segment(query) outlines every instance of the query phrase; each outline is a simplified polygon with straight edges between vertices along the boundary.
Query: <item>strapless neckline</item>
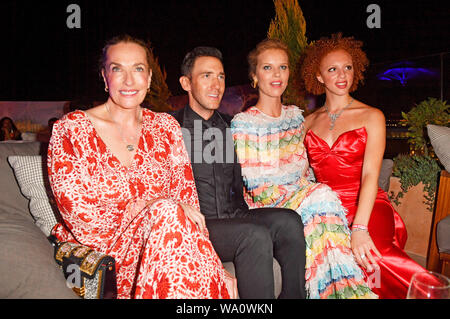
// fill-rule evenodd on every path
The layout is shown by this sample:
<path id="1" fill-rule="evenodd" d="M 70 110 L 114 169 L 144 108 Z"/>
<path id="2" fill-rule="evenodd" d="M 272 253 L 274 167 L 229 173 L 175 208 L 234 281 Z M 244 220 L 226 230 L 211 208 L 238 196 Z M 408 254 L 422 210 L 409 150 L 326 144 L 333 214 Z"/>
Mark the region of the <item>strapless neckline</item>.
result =
<path id="1" fill-rule="evenodd" d="M 304 144 L 307 150 L 310 165 L 313 169 L 317 182 L 328 185 L 336 193 L 345 209 L 348 223 L 352 223 L 358 211 L 362 178 L 362 173 L 368 136 L 365 126 L 357 129 L 346 131 L 339 135 L 331 147 L 320 137 L 312 131 L 308 130 L 304 140 Z M 378 188 L 373 204 L 368 225 L 369 232 L 375 245 L 384 258 L 378 262 L 380 267 L 376 284 L 372 290 L 383 298 L 405 298 L 409 283 L 413 274 L 418 271 L 422 271 L 422 267 L 409 258 L 406 253 L 402 250 L 406 242 L 407 236 L 406 228 L 401 218 L 392 206 L 386 193 Z M 366 276 L 373 285 L 372 277 L 374 273 Z"/>
<path id="2" fill-rule="evenodd" d="M 344 136 L 349 133 L 361 130 L 367 131 L 366 130 L 364 126 L 359 128 L 358 128 L 343 132 L 338 136 L 331 146 L 324 140 L 310 129 L 308 130 L 307 134 L 311 134 L 310 133 L 316 137 L 319 141 L 328 146 L 328 147 L 331 151 L 341 139 Z"/>

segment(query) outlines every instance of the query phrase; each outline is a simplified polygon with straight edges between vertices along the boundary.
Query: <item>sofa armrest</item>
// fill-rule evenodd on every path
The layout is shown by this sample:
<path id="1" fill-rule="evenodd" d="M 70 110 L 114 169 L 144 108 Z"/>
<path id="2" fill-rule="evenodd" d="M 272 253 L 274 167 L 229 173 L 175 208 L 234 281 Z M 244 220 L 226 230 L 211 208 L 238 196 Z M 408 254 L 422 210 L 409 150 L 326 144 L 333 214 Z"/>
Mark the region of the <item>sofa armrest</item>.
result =
<path id="1" fill-rule="evenodd" d="M 274 257 L 273 262 L 274 282 L 274 294 L 277 299 L 279 295 L 280 295 L 282 287 L 281 269 L 279 263 Z M 235 268 L 233 262 L 224 262 L 223 265 L 226 270 L 231 274 L 234 276 L 236 276 L 235 272 Z"/>
<path id="2" fill-rule="evenodd" d="M 28 216 L 24 216 L 15 212 L 0 209 L 0 298 L 29 299 L 70 299 L 78 297 L 71 290 L 67 288 L 65 279 L 59 268 L 57 268 L 53 259 L 53 252 L 52 248 L 48 243 L 46 237 Z"/>

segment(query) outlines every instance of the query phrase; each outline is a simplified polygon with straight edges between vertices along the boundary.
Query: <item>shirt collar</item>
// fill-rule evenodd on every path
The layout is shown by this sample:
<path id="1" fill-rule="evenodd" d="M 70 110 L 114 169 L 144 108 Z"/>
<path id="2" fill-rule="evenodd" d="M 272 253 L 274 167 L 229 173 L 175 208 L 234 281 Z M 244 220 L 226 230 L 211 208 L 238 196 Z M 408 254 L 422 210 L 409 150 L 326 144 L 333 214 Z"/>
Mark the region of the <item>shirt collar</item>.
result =
<path id="1" fill-rule="evenodd" d="M 215 127 L 227 127 L 226 123 L 224 121 L 217 111 L 214 111 L 213 115 L 207 120 L 204 119 L 198 114 L 188 105 L 185 107 L 184 118 L 184 127 L 189 128 L 193 128 L 194 126 L 194 121 L 198 120 L 202 121 L 202 123 L 206 128 Z"/>

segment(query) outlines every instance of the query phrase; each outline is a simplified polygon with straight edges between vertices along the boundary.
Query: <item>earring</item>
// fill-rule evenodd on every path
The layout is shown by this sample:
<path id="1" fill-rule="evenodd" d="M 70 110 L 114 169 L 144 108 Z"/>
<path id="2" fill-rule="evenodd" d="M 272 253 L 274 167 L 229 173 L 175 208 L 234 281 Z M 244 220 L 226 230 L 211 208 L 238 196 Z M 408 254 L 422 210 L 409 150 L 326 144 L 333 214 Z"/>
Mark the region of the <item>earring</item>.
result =
<path id="1" fill-rule="evenodd" d="M 110 91 L 109 90 L 107 86 L 105 86 L 105 90 L 104 88 L 105 92 L 106 92 Z"/>
<path id="2" fill-rule="evenodd" d="M 255 89 L 256 89 L 258 82 L 258 80 L 253 80 L 251 86 Z"/>

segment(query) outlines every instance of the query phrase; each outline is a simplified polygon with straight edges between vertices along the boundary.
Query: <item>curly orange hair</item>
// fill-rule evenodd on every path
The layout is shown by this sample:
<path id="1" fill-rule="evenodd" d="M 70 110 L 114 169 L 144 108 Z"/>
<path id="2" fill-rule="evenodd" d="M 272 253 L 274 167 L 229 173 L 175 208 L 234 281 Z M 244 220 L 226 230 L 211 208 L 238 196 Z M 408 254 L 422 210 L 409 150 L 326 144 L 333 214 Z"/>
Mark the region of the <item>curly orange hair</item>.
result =
<path id="1" fill-rule="evenodd" d="M 301 69 L 301 75 L 304 81 L 306 90 L 315 95 L 319 95 L 325 93 L 325 89 L 323 84 L 319 82 L 316 76 L 319 72 L 320 63 L 325 56 L 331 52 L 342 49 L 349 53 L 352 58 L 354 73 L 354 79 L 350 91 L 351 93 L 357 89 L 359 82 L 363 82 L 364 78 L 363 73 L 369 64 L 369 60 L 364 52 L 361 48 L 363 44 L 361 41 L 356 40 L 352 37 L 343 37 L 341 33 L 336 34 L 332 34 L 330 38 L 324 37 L 314 42 L 307 48 L 305 57 Z"/>

